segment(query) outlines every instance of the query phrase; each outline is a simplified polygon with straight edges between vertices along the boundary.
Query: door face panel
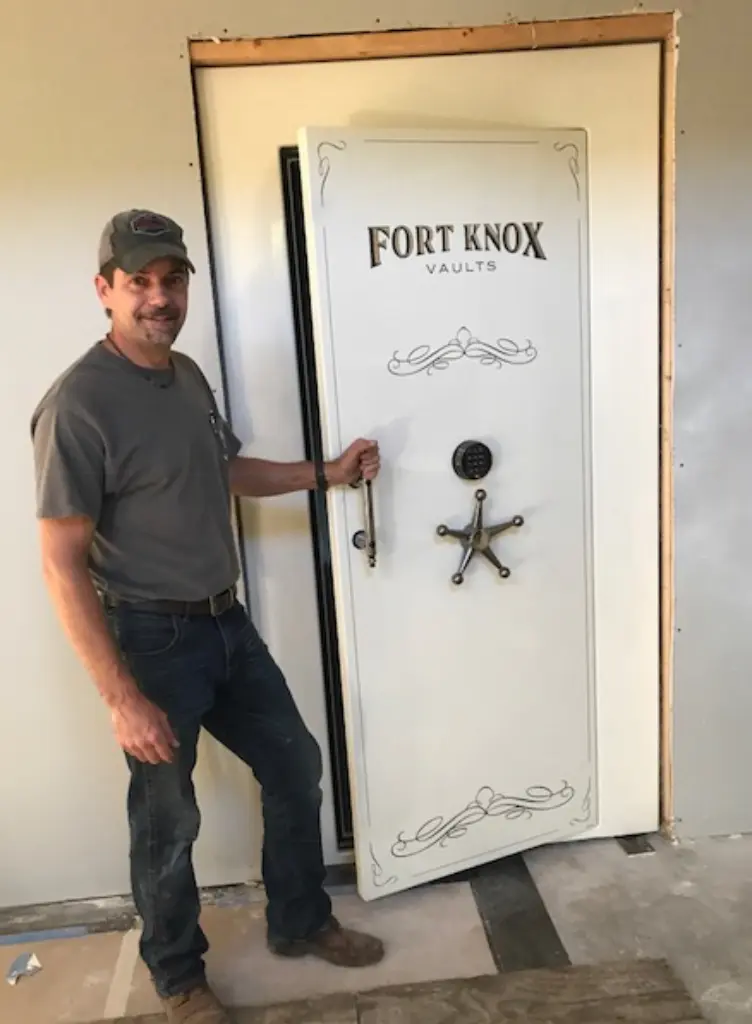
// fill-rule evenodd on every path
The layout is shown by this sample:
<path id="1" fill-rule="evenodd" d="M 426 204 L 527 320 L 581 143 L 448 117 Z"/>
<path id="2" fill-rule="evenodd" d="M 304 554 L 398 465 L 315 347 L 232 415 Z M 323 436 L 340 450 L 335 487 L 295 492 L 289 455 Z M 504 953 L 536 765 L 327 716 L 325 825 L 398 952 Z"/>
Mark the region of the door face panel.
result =
<path id="1" fill-rule="evenodd" d="M 358 131 L 336 128 L 301 131 L 299 139 L 325 457 L 332 457 L 357 435 L 377 438 L 384 468 L 372 489 L 376 550 L 374 567 L 357 541 L 365 526 L 364 488 L 334 491 L 328 500 L 361 895 L 367 898 L 403 889 L 510 852 L 581 834 L 597 824 L 591 550 L 587 140 L 584 131 L 543 130 L 484 133 L 421 131 Z"/>

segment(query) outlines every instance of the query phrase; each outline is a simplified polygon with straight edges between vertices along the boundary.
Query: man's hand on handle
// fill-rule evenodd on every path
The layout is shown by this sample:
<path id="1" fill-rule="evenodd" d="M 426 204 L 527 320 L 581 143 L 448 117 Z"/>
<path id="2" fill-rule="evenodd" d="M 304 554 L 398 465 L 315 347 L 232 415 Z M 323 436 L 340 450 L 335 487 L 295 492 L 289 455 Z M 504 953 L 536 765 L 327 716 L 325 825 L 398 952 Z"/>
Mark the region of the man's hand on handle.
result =
<path id="1" fill-rule="evenodd" d="M 330 486 L 337 486 L 357 483 L 361 478 L 365 480 L 373 480 L 378 474 L 380 467 L 380 459 L 378 443 L 373 440 L 359 438 L 349 445 L 338 458 L 327 464 L 326 473 L 327 481 Z"/>

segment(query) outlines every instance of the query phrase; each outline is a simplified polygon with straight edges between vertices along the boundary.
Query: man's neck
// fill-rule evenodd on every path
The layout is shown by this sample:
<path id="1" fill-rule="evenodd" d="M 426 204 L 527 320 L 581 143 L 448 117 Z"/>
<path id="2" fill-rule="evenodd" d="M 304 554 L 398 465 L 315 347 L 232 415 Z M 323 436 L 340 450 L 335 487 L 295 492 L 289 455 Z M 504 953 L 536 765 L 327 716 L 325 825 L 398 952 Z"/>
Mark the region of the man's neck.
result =
<path id="1" fill-rule="evenodd" d="M 167 369 L 171 366 L 170 350 L 164 351 L 156 346 L 141 346 L 128 340 L 112 329 L 106 337 L 106 344 L 115 353 L 141 367 L 153 369 Z"/>

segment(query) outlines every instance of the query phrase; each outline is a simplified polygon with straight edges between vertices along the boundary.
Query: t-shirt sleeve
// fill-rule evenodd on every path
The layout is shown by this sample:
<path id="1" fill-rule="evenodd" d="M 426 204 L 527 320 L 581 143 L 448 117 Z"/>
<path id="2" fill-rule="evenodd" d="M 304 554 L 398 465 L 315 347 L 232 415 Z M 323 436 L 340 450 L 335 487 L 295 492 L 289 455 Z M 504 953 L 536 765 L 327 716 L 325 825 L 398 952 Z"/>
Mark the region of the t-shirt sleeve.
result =
<path id="1" fill-rule="evenodd" d="M 101 436 L 86 416 L 71 410 L 64 403 L 54 402 L 44 408 L 34 424 L 32 433 L 35 465 L 37 518 L 89 517 L 96 523 L 100 516 L 104 494 L 105 465 L 104 448 Z"/>

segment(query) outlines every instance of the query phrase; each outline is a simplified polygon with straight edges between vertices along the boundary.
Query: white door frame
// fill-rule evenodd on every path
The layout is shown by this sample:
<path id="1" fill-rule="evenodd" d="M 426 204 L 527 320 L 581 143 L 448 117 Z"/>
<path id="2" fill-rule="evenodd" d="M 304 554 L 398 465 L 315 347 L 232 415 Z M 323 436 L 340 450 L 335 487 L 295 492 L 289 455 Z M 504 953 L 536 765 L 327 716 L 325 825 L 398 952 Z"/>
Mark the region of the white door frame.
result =
<path id="1" fill-rule="evenodd" d="M 672 452 L 673 430 L 675 138 L 675 96 L 678 38 L 675 12 L 558 21 L 338 35 L 223 40 L 189 39 L 188 50 L 192 68 L 344 61 L 588 47 L 629 43 L 659 43 L 662 55 L 661 93 L 660 246 L 660 521 L 659 525 L 661 642 L 660 647 L 660 819 L 662 832 L 672 838 L 674 831 L 673 746 L 674 560 L 674 489 Z M 194 102 L 199 152 L 198 115 L 194 75 Z M 219 338 L 219 309 L 215 300 L 215 314 Z M 205 216 L 208 235 L 209 211 L 205 200 Z"/>

